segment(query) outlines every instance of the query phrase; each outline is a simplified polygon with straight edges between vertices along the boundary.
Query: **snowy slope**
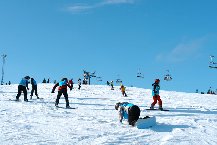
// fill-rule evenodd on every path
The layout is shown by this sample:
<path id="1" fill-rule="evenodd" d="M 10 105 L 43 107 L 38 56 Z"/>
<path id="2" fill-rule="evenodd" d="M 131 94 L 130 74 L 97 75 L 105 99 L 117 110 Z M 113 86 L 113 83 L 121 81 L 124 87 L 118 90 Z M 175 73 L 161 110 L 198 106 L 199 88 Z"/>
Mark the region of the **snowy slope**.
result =
<path id="1" fill-rule="evenodd" d="M 7 101 L 10 99 L 14 99 L 17 93 L 17 85 L 5 86 L 0 86 L 0 144 L 8 145 L 15 144 L 48 144 L 52 145 L 59 144 L 85 144 L 96 145 L 103 144 L 107 145 L 112 144 L 116 144 L 155 145 L 172 145 L 177 144 L 188 145 L 196 145 L 217 144 L 217 96 L 211 95 L 191 94 L 187 93 L 162 91 L 160 92 L 164 108 L 170 109 L 170 112 L 156 111 L 144 111 L 144 109 L 149 107 L 152 101 L 151 90 L 131 87 L 127 87 L 126 92 L 130 97 L 122 97 L 119 87 L 115 87 L 113 91 L 107 86 L 94 85 L 88 86 L 82 86 L 81 91 L 77 90 L 77 86 L 69 93 L 70 107 L 78 107 L 78 109 L 69 109 L 55 108 L 54 103 L 57 91 L 53 94 L 50 93 L 54 84 L 39 84 L 38 87 L 39 96 L 44 98 L 44 100 L 38 100 L 34 99 L 33 102 L 23 102 L 23 94 L 21 97 L 22 102 Z M 114 104 L 119 101 L 126 101 L 131 102 L 139 106 L 143 110 L 140 115 L 143 117 L 147 115 L 156 116 L 157 125 L 151 128 L 145 129 L 140 129 L 119 123 L 117 111 L 114 108 Z M 60 106 L 65 107 L 65 101 L 63 96 L 60 101 Z"/>

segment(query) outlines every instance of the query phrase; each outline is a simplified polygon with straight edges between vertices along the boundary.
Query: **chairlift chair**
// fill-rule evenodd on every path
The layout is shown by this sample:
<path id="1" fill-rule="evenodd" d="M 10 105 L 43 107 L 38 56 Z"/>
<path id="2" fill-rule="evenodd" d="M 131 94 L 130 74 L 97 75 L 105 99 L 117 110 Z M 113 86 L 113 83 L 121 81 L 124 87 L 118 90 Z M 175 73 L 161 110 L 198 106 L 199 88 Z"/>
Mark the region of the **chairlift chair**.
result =
<path id="1" fill-rule="evenodd" d="M 213 61 L 214 57 L 214 56 L 211 55 L 210 57 L 210 61 L 209 66 L 211 68 L 217 68 L 217 63 Z"/>
<path id="2" fill-rule="evenodd" d="M 118 84 L 122 83 L 122 80 L 120 79 L 116 79 L 116 83 Z"/>

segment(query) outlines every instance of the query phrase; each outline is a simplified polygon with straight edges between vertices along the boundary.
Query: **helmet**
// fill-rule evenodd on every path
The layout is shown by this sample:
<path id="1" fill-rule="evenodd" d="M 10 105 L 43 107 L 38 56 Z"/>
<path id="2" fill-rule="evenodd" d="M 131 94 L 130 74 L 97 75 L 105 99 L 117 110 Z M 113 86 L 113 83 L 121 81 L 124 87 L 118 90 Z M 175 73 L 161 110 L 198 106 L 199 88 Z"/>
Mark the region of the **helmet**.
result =
<path id="1" fill-rule="evenodd" d="M 119 101 L 118 103 L 116 103 L 115 108 L 117 111 L 121 103 Z"/>
<path id="2" fill-rule="evenodd" d="M 160 81 L 160 79 L 155 79 L 155 83 L 159 83 Z"/>
<path id="3" fill-rule="evenodd" d="M 28 76 L 23 77 L 28 80 L 31 78 Z"/>
<path id="4" fill-rule="evenodd" d="M 63 80 L 68 81 L 68 79 L 66 78 L 62 78 L 61 82 L 62 81 L 65 81 Z"/>

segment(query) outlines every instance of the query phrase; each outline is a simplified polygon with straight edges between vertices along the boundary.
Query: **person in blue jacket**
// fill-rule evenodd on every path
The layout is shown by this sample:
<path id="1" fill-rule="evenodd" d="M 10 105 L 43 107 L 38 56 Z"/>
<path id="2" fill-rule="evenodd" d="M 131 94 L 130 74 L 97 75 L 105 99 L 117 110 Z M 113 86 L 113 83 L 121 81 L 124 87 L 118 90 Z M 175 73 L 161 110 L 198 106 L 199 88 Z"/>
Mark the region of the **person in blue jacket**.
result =
<path id="1" fill-rule="evenodd" d="M 27 96 L 27 88 L 29 91 L 28 84 L 30 82 L 28 82 L 30 78 L 29 76 L 25 76 L 24 79 L 23 77 L 18 86 L 18 93 L 16 97 L 17 102 L 18 101 L 20 96 L 21 96 L 21 92 L 25 93 L 24 94 L 24 101 L 28 101 Z"/>
<path id="2" fill-rule="evenodd" d="M 37 91 L 37 82 L 33 79 L 35 78 L 31 78 L 31 86 L 32 84 L 31 96 L 30 94 L 31 98 L 30 98 L 31 100 L 34 92 L 36 93 L 34 94 L 38 97 L 36 98 L 39 99 Z"/>
<path id="3" fill-rule="evenodd" d="M 134 126 L 136 122 L 139 118 L 140 114 L 140 108 L 138 106 L 131 103 L 125 102 L 118 102 L 117 104 L 116 102 L 115 109 L 118 110 L 119 116 L 119 120 L 122 124 L 123 119 L 126 119 L 128 121 L 129 125 L 130 125 Z"/>
<path id="4" fill-rule="evenodd" d="M 58 88 L 58 92 L 55 104 L 56 107 L 58 107 L 59 101 L 60 98 L 62 94 L 63 94 L 63 95 L 65 98 L 66 104 L 66 108 L 70 108 L 69 103 L 67 89 L 67 87 L 71 88 L 69 89 L 72 90 L 72 86 L 68 83 L 68 79 L 67 78 L 63 78 L 60 82 L 56 83 L 51 92 L 51 93 L 55 93 L 54 92 L 57 86 L 59 86 Z"/>
<path id="5" fill-rule="evenodd" d="M 160 80 L 158 79 L 156 79 L 154 83 L 152 85 L 153 87 L 152 94 L 154 102 L 152 103 L 150 109 L 154 109 L 154 107 L 158 100 L 158 102 L 160 111 L 161 110 L 163 110 L 162 105 L 162 101 L 159 94 L 160 86 L 160 84 L 159 86 Z"/>

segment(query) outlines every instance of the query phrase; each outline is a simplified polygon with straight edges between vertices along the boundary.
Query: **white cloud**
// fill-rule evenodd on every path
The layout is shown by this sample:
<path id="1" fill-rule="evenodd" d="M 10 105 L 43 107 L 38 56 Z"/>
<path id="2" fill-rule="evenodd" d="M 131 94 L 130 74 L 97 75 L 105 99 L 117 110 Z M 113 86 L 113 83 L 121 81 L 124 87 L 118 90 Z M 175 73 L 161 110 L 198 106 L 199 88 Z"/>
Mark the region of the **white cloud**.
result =
<path id="1" fill-rule="evenodd" d="M 182 42 L 178 44 L 169 52 L 167 54 L 163 53 L 160 54 L 155 58 L 160 61 L 165 60 L 172 62 L 179 62 L 184 61 L 193 57 L 198 56 L 202 45 L 204 41 L 204 38 L 200 39 L 199 39 L 188 42 Z"/>
<path id="2" fill-rule="evenodd" d="M 73 13 L 77 13 L 89 11 L 89 10 L 97 8 L 106 6 L 111 5 L 126 4 L 131 4 L 135 3 L 136 0 L 105 0 L 101 1 L 97 3 L 90 4 L 86 3 L 77 3 L 67 7 L 66 10 L 71 12 Z"/>

